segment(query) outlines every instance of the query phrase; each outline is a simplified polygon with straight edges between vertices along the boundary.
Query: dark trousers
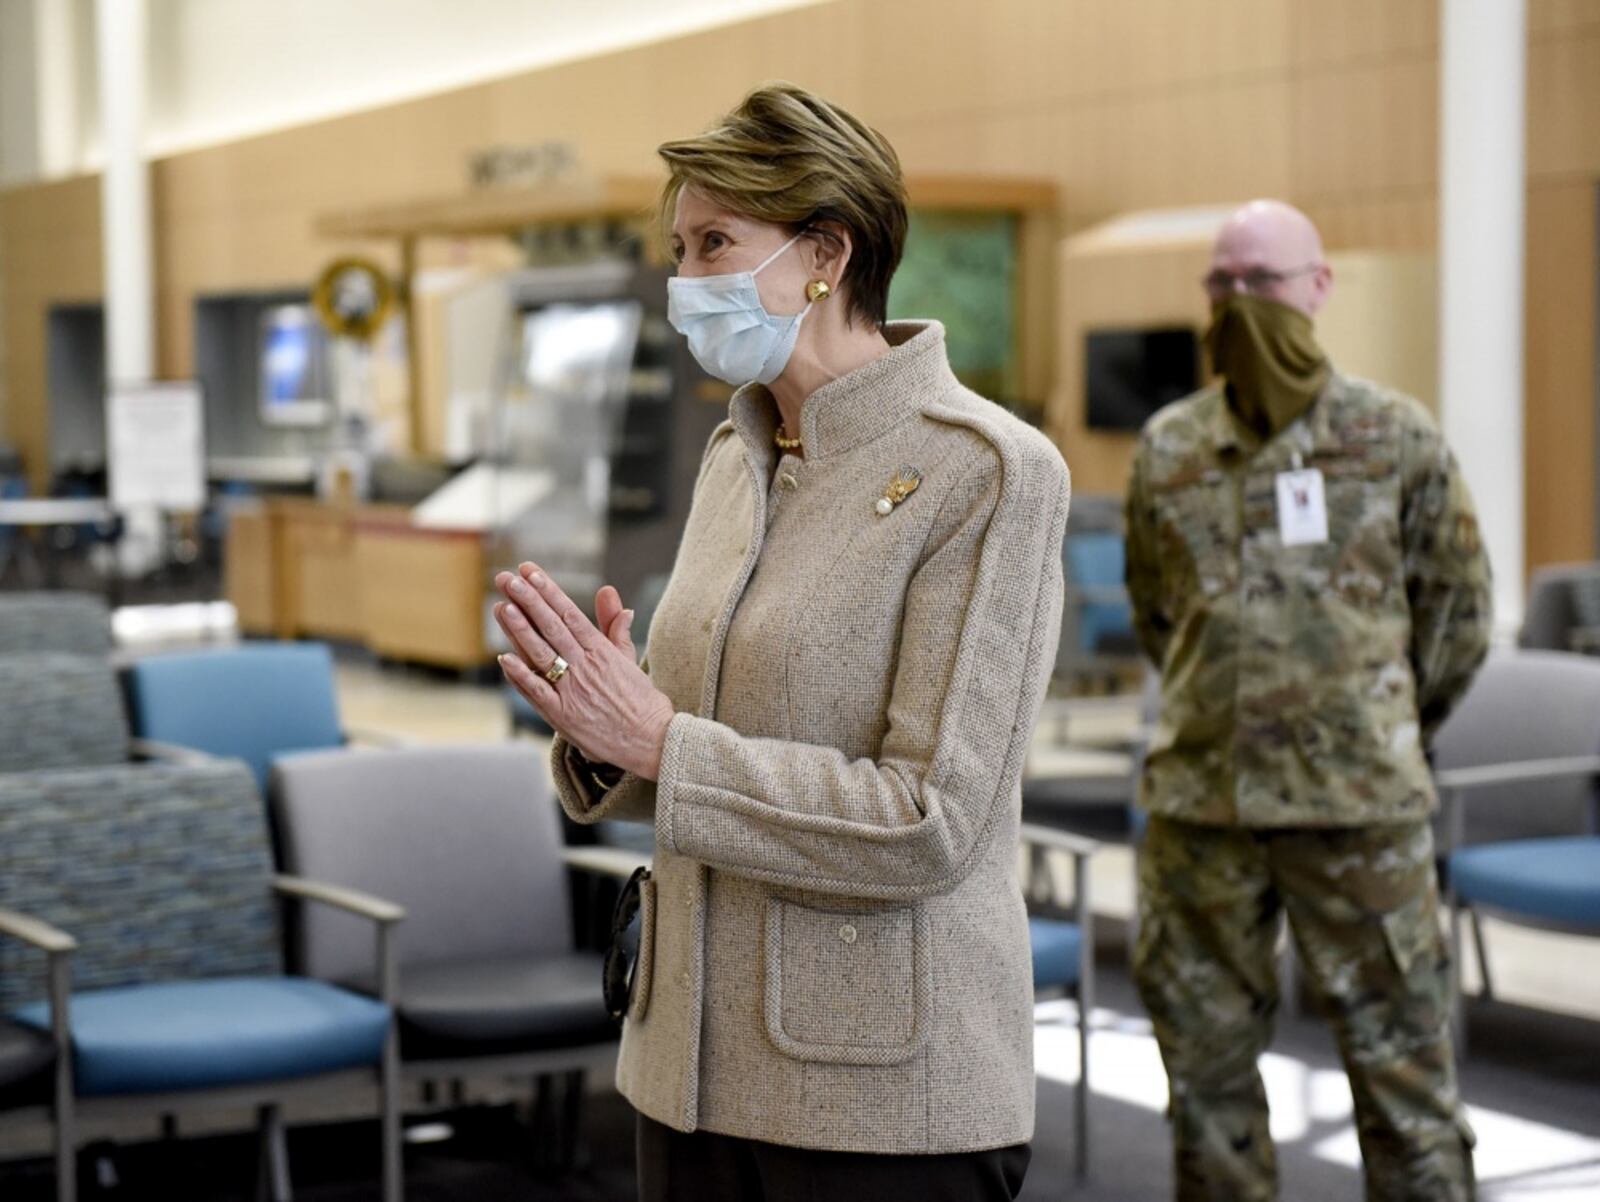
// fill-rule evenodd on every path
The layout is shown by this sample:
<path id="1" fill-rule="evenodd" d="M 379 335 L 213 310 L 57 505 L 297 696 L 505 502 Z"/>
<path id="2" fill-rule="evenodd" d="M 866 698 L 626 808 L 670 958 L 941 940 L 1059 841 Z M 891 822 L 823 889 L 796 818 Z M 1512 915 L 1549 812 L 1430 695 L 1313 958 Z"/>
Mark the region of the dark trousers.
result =
<path id="1" fill-rule="evenodd" d="M 640 1114 L 637 1126 L 637 1159 L 640 1202 L 829 1202 L 858 1198 L 878 1202 L 1010 1202 L 1020 1193 L 1031 1155 L 1030 1145 L 1024 1144 L 981 1152 L 940 1155 L 889 1155 L 806 1150 L 704 1132 L 683 1134 Z"/>

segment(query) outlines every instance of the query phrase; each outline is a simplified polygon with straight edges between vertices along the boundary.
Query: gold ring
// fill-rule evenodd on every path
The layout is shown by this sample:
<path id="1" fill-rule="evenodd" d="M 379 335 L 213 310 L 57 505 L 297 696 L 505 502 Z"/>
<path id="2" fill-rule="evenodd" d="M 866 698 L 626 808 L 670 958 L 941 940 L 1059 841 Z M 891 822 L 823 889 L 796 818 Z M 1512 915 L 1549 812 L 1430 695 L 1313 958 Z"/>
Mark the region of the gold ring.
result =
<path id="1" fill-rule="evenodd" d="M 542 675 L 553 685 L 557 684 L 567 674 L 570 664 L 557 654 L 552 664 Z"/>

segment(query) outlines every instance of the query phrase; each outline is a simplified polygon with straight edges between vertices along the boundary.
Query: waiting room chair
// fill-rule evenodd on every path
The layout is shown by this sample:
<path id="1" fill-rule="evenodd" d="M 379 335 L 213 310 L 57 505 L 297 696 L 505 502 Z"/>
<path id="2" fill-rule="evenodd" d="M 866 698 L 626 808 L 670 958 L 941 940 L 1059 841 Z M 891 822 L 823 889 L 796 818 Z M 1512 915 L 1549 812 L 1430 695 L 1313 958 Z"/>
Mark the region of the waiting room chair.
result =
<path id="1" fill-rule="evenodd" d="M 1462 704 L 1442 728 L 1435 744 L 1436 779 L 1442 800 L 1441 823 L 1454 964 L 1455 1018 L 1460 1043 L 1465 1046 L 1464 1001 L 1460 995 L 1462 912 L 1470 916 L 1484 996 L 1492 996 L 1492 980 L 1480 916 L 1489 914 L 1514 924 L 1600 936 L 1600 828 L 1597 824 L 1596 787 L 1600 780 L 1600 661 L 1562 652 L 1520 651 L 1491 655 Z"/>
<path id="2" fill-rule="evenodd" d="M 284 758 L 274 768 L 272 797 L 285 869 L 391 899 L 407 908 L 408 919 L 398 938 L 403 973 L 398 1002 L 401 1052 L 406 1078 L 435 1084 L 484 1077 L 568 1075 L 568 1139 L 575 1139 L 582 1071 L 609 1064 L 619 1035 L 601 999 L 601 954 L 576 950 L 569 877 L 545 755 L 527 744 L 373 750 L 347 749 Z M 298 966 L 311 975 L 372 991 L 376 968 L 370 947 L 344 915 L 307 911 L 291 924 Z"/>
<path id="3" fill-rule="evenodd" d="M 1021 829 L 1021 840 L 1028 856 L 1027 889 L 1030 910 L 1029 927 L 1035 994 L 1060 990 L 1077 1002 L 1080 1069 L 1075 1098 L 1075 1174 L 1080 1181 L 1088 1176 L 1089 1040 L 1090 1018 L 1094 1000 L 1094 941 L 1088 862 L 1099 846 L 1092 841 L 1067 832 L 1025 823 Z M 1052 862 L 1055 853 L 1066 853 L 1073 861 L 1072 899 L 1065 906 L 1057 901 Z"/>
<path id="4" fill-rule="evenodd" d="M 1122 672 L 1139 658 L 1125 582 L 1125 537 L 1119 529 L 1068 529 L 1062 546 L 1065 592 L 1061 637 L 1056 659 L 1056 671 L 1072 680 L 1108 682 L 1113 690 L 1119 685 Z"/>
<path id="5" fill-rule="evenodd" d="M 263 807 L 247 766 L 237 761 L 203 762 L 0 774 L 0 843 L 8 858 L 0 879 L 0 908 L 36 916 L 75 938 L 68 1028 L 76 1110 L 83 1120 L 215 1110 L 220 1105 L 259 1107 L 265 1183 L 274 1202 L 289 1198 L 282 1115 L 284 1102 L 350 1083 L 379 1086 L 385 1202 L 401 1198 L 397 1052 L 390 1007 L 396 981 L 392 931 L 404 912 L 389 903 L 314 882 L 273 875 Z M 376 928 L 377 999 L 317 980 L 284 976 L 273 894 L 324 903 L 358 915 Z M 0 1012 L 42 1033 L 61 1021 L 38 961 L 0 941 Z"/>
<path id="6" fill-rule="evenodd" d="M 104 599 L 92 593 L 36 591 L 0 593 L 0 655 L 23 653 L 58 652 L 94 656 L 108 656 L 114 648 L 110 612 Z"/>
<path id="7" fill-rule="evenodd" d="M 8 1020 L 0 1020 L 0 1111 L 39 1108 L 49 1111 L 53 1120 L 56 1202 L 72 1202 L 76 1197 L 76 1165 L 70 1039 L 67 1026 L 70 985 L 70 957 L 77 944 L 70 936 L 43 922 L 11 910 L 0 910 L 0 936 L 17 940 L 46 958 L 48 1032 Z"/>
<path id="8" fill-rule="evenodd" d="M 265 796 L 272 762 L 280 755 L 339 747 L 350 738 L 389 744 L 398 741 L 372 732 L 346 731 L 339 719 L 331 652 L 323 643 L 254 643 L 191 653 L 155 655 L 132 662 L 125 673 L 133 729 L 140 738 L 244 760 L 250 765 Z"/>
<path id="9" fill-rule="evenodd" d="M 1023 820 L 1045 827 L 1069 831 L 1102 842 L 1125 844 L 1134 842 L 1142 828 L 1142 815 L 1136 804 L 1144 751 L 1159 714 L 1161 699 L 1161 674 L 1148 668 L 1136 702 L 1138 719 L 1125 741 L 1112 745 L 1081 745 L 1073 742 L 1072 725 L 1075 716 L 1086 711 L 1132 708 L 1129 698 L 1079 698 L 1050 702 L 1052 714 L 1041 719 L 1041 724 L 1058 723 L 1058 747 L 1113 752 L 1126 758 L 1116 771 L 1056 773 L 1029 771 L 1022 784 Z"/>
<path id="10" fill-rule="evenodd" d="M 131 738 L 122 697 L 113 667 L 106 658 L 57 652 L 0 655 L 0 697 L 9 698 L 5 721 L 0 723 L 0 774 L 66 768 L 107 768 L 127 766 L 141 759 L 195 760 L 193 753 Z"/>
<path id="11" fill-rule="evenodd" d="M 1529 583 L 1528 602 L 1518 641 L 1521 648 L 1579 652 L 1600 656 L 1600 562 L 1546 566 L 1535 571 Z"/>

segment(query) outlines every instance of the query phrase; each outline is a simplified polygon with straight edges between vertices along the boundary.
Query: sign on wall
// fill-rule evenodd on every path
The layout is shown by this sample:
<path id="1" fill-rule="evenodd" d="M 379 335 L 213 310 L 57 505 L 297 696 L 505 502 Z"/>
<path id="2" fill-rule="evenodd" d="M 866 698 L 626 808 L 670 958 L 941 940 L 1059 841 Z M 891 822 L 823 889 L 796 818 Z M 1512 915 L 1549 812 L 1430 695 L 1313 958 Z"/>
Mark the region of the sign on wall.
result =
<path id="1" fill-rule="evenodd" d="M 112 505 L 119 510 L 153 508 L 191 513 L 205 507 L 205 476 L 202 397 L 198 383 L 189 381 L 114 387 L 107 402 L 108 457 Z"/>

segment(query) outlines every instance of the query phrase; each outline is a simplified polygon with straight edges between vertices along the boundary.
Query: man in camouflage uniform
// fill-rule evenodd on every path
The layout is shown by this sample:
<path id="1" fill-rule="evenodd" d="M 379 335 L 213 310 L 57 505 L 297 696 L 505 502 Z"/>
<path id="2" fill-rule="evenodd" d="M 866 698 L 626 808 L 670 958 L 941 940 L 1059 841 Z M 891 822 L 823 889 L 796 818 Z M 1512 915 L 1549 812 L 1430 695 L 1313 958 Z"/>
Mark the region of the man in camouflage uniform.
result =
<path id="1" fill-rule="evenodd" d="M 1474 1194 L 1470 1131 L 1461 1114 L 1448 1029 L 1448 962 L 1440 927 L 1429 814 L 1436 803 L 1424 748 L 1486 655 L 1490 615 L 1489 572 L 1467 488 L 1432 418 L 1414 400 L 1335 372 L 1312 338 L 1311 322 L 1333 283 L 1314 226 L 1292 207 L 1260 200 L 1235 213 L 1218 238 L 1206 282 L 1214 317 L 1206 346 L 1223 381 L 1160 412 L 1143 431 L 1128 496 L 1128 584 L 1141 644 L 1163 673 L 1163 704 L 1140 789 L 1151 819 L 1139 854 L 1140 928 L 1134 971 L 1168 1070 L 1177 1198 L 1244 1202 L 1276 1196 L 1276 1164 L 1257 1059 L 1268 1043 L 1278 999 L 1273 955 L 1284 910 L 1308 981 L 1335 1031 L 1353 1091 L 1369 1199 L 1466 1200 Z"/>

